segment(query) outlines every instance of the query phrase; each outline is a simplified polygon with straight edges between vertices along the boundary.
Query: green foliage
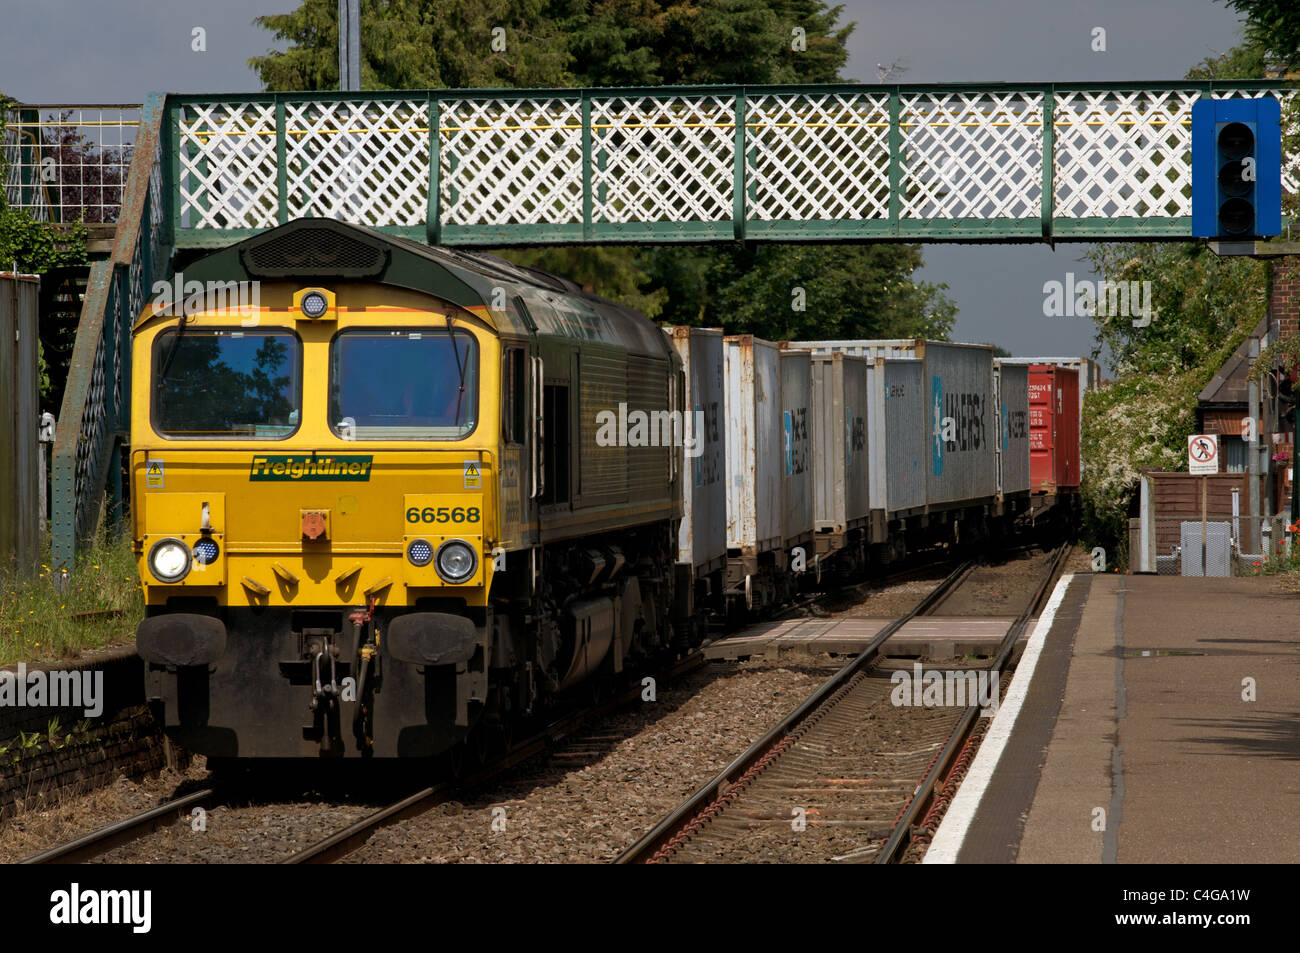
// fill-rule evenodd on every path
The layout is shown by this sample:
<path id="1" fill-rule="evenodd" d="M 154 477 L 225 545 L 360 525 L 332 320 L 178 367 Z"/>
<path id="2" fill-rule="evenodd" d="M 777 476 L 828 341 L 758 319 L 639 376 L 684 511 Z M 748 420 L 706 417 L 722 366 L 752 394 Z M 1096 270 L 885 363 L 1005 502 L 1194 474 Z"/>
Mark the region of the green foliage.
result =
<path id="1" fill-rule="evenodd" d="M 1127 520 L 1141 469 L 1183 470 L 1186 463 L 1186 436 L 1194 431 L 1197 395 L 1266 312 L 1267 264 L 1249 259 L 1219 258 L 1204 247 L 1190 244 L 1150 245 L 1095 245 L 1088 256 L 1106 280 L 1149 281 L 1155 313 L 1148 327 L 1134 328 L 1129 317 L 1096 318 L 1098 337 L 1112 348 L 1118 379 L 1107 388 L 1087 394 L 1083 416 L 1082 458 L 1087 461 L 1082 487 L 1088 539 L 1114 552 L 1124 552 L 1127 540 Z"/>
<path id="2" fill-rule="evenodd" d="M 1092 245 L 1087 255 L 1096 270 L 1110 281 L 1149 283 L 1152 316 L 1149 326 L 1135 327 L 1130 316 L 1095 317 L 1098 339 L 1112 350 L 1114 371 L 1121 376 L 1133 373 L 1161 375 L 1197 369 L 1220 350 L 1223 341 L 1236 330 L 1249 330 L 1263 315 L 1266 304 L 1267 264 L 1248 258 L 1220 258 L 1202 244 L 1131 244 Z"/>
<path id="3" fill-rule="evenodd" d="M 842 9 L 814 0 L 543 0 L 509 4 L 500 0 L 362 0 L 364 88 L 583 86 L 742 83 L 829 83 L 839 81 L 853 24 L 837 25 Z M 768 337 L 895 336 L 947 337 L 957 312 L 944 287 L 910 280 L 922 261 L 920 246 L 872 245 L 848 246 L 767 245 L 756 250 L 719 246 L 510 248 L 496 252 L 509 260 L 563 274 L 584 287 L 667 323 L 719 325 Z M 337 86 L 337 34 L 335 0 L 305 0 L 294 12 L 256 19 L 288 48 L 249 61 L 269 89 L 331 89 Z M 505 52 L 492 50 L 492 27 L 505 27 Z M 794 288 L 805 289 L 806 311 L 792 309 Z M 804 50 L 797 49 L 795 29 L 802 28 Z"/>
<path id="4" fill-rule="evenodd" d="M 671 292 L 660 319 L 668 323 L 722 326 L 730 333 L 751 333 L 770 339 L 903 337 L 924 336 L 943 340 L 951 332 L 957 308 L 943 293 L 947 286 L 912 282 L 911 275 L 922 261 L 919 246 L 771 245 L 742 250 L 721 248 L 699 259 L 704 267 L 690 268 L 668 250 L 661 250 L 653 265 Z"/>
<path id="5" fill-rule="evenodd" d="M 567 85 L 570 56 L 558 23 L 547 16 L 547 4 L 537 0 L 361 0 L 362 55 L 362 87 L 368 89 L 492 87 L 538 87 Z M 271 32 L 277 41 L 287 41 L 287 48 L 249 59 L 249 64 L 269 90 L 321 90 L 338 88 L 337 0 L 304 0 L 293 12 L 259 17 L 253 22 Z M 505 51 L 492 49 L 493 28 L 504 29 Z"/>
<path id="6" fill-rule="evenodd" d="M 48 554 L 36 578 L 0 572 L 0 665 L 23 661 L 53 661 L 75 657 L 88 650 L 129 643 L 134 637 L 134 626 L 144 614 L 142 594 L 130 538 L 111 539 L 101 514 L 99 534 L 84 553 L 78 555 L 77 566 L 65 584 L 49 566 Z"/>
<path id="7" fill-rule="evenodd" d="M 1300 70 L 1300 9 L 1293 0 L 1223 0 L 1228 7 L 1243 15 L 1245 47 L 1264 50 L 1271 66 L 1283 71 Z"/>

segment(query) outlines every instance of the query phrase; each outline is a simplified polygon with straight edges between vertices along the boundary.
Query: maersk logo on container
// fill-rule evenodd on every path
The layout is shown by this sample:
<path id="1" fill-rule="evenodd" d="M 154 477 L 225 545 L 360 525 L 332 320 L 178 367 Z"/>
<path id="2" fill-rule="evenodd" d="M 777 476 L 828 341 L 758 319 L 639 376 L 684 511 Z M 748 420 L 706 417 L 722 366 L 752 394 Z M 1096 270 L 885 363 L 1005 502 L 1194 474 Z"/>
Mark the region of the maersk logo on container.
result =
<path id="1" fill-rule="evenodd" d="M 1067 272 L 1065 283 L 1053 280 L 1043 283 L 1044 299 L 1043 314 L 1048 317 L 1131 317 L 1133 327 L 1147 327 L 1153 315 L 1151 281 L 1076 280 L 1074 272 Z"/>
<path id="2" fill-rule="evenodd" d="M 185 281 L 183 271 L 177 271 L 172 281 L 160 280 L 153 284 L 153 311 L 156 316 L 171 317 L 193 316 L 200 313 L 217 316 L 235 315 L 241 318 L 241 326 L 252 327 L 258 324 L 260 312 L 260 281 Z"/>
<path id="3" fill-rule="evenodd" d="M 697 458 L 702 454 L 705 430 L 704 411 L 698 408 L 691 414 L 675 411 L 654 411 L 634 410 L 629 412 L 627 402 L 619 402 L 617 411 L 603 410 L 596 414 L 595 421 L 597 425 L 596 442 L 599 447 L 683 447 L 688 458 Z"/>
<path id="4" fill-rule="evenodd" d="M 945 445 L 945 421 L 943 415 L 943 394 L 942 381 L 939 376 L 932 376 L 932 383 L 933 405 L 932 404 L 933 424 L 933 475 L 942 477 Z"/>

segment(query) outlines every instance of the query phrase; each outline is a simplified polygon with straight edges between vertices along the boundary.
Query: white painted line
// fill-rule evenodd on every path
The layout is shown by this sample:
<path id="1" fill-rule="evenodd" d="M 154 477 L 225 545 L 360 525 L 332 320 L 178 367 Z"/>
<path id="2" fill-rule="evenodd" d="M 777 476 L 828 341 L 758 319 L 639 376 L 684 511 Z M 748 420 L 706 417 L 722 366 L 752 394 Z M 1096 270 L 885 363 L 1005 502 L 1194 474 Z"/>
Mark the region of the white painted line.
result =
<path id="1" fill-rule="evenodd" d="M 1014 727 L 1025 698 L 1047 635 L 1074 574 L 1069 572 L 1059 580 L 1027 643 L 1012 680 L 975 758 L 922 861 L 926 864 L 951 864 L 955 862 Z"/>

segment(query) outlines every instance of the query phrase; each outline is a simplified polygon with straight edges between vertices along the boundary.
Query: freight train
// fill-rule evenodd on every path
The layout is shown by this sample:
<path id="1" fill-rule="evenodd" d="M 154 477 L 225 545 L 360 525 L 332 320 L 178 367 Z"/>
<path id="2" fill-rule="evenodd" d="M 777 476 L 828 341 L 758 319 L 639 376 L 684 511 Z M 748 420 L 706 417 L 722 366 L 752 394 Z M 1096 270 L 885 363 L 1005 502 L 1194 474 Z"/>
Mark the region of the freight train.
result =
<path id="1" fill-rule="evenodd" d="M 703 329 L 667 329 L 556 276 L 477 253 L 434 247 L 332 220 L 302 218 L 184 264 L 184 303 L 146 308 L 133 329 L 131 477 L 133 535 L 147 611 L 136 633 L 149 697 L 171 738 L 213 759 L 416 758 L 499 745 L 519 717 L 701 640 L 709 614 L 761 612 L 828 573 L 851 578 L 920 546 L 993 536 L 1030 506 L 1029 370 L 995 362 L 989 347 L 916 341 L 775 343 Z M 213 290 L 256 281 L 258 307 L 231 312 Z"/>

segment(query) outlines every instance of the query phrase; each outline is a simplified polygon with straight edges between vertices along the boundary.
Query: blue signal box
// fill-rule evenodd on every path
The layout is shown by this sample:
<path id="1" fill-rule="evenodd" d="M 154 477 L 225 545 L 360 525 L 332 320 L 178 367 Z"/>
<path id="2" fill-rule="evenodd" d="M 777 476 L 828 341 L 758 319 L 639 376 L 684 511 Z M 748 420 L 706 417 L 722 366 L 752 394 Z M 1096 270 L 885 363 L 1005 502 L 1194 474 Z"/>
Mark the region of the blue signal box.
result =
<path id="1" fill-rule="evenodd" d="M 1281 174 L 1280 103 L 1274 97 L 1250 99 L 1201 99 L 1192 106 L 1192 234 L 1197 237 L 1236 241 L 1281 234 Z"/>

